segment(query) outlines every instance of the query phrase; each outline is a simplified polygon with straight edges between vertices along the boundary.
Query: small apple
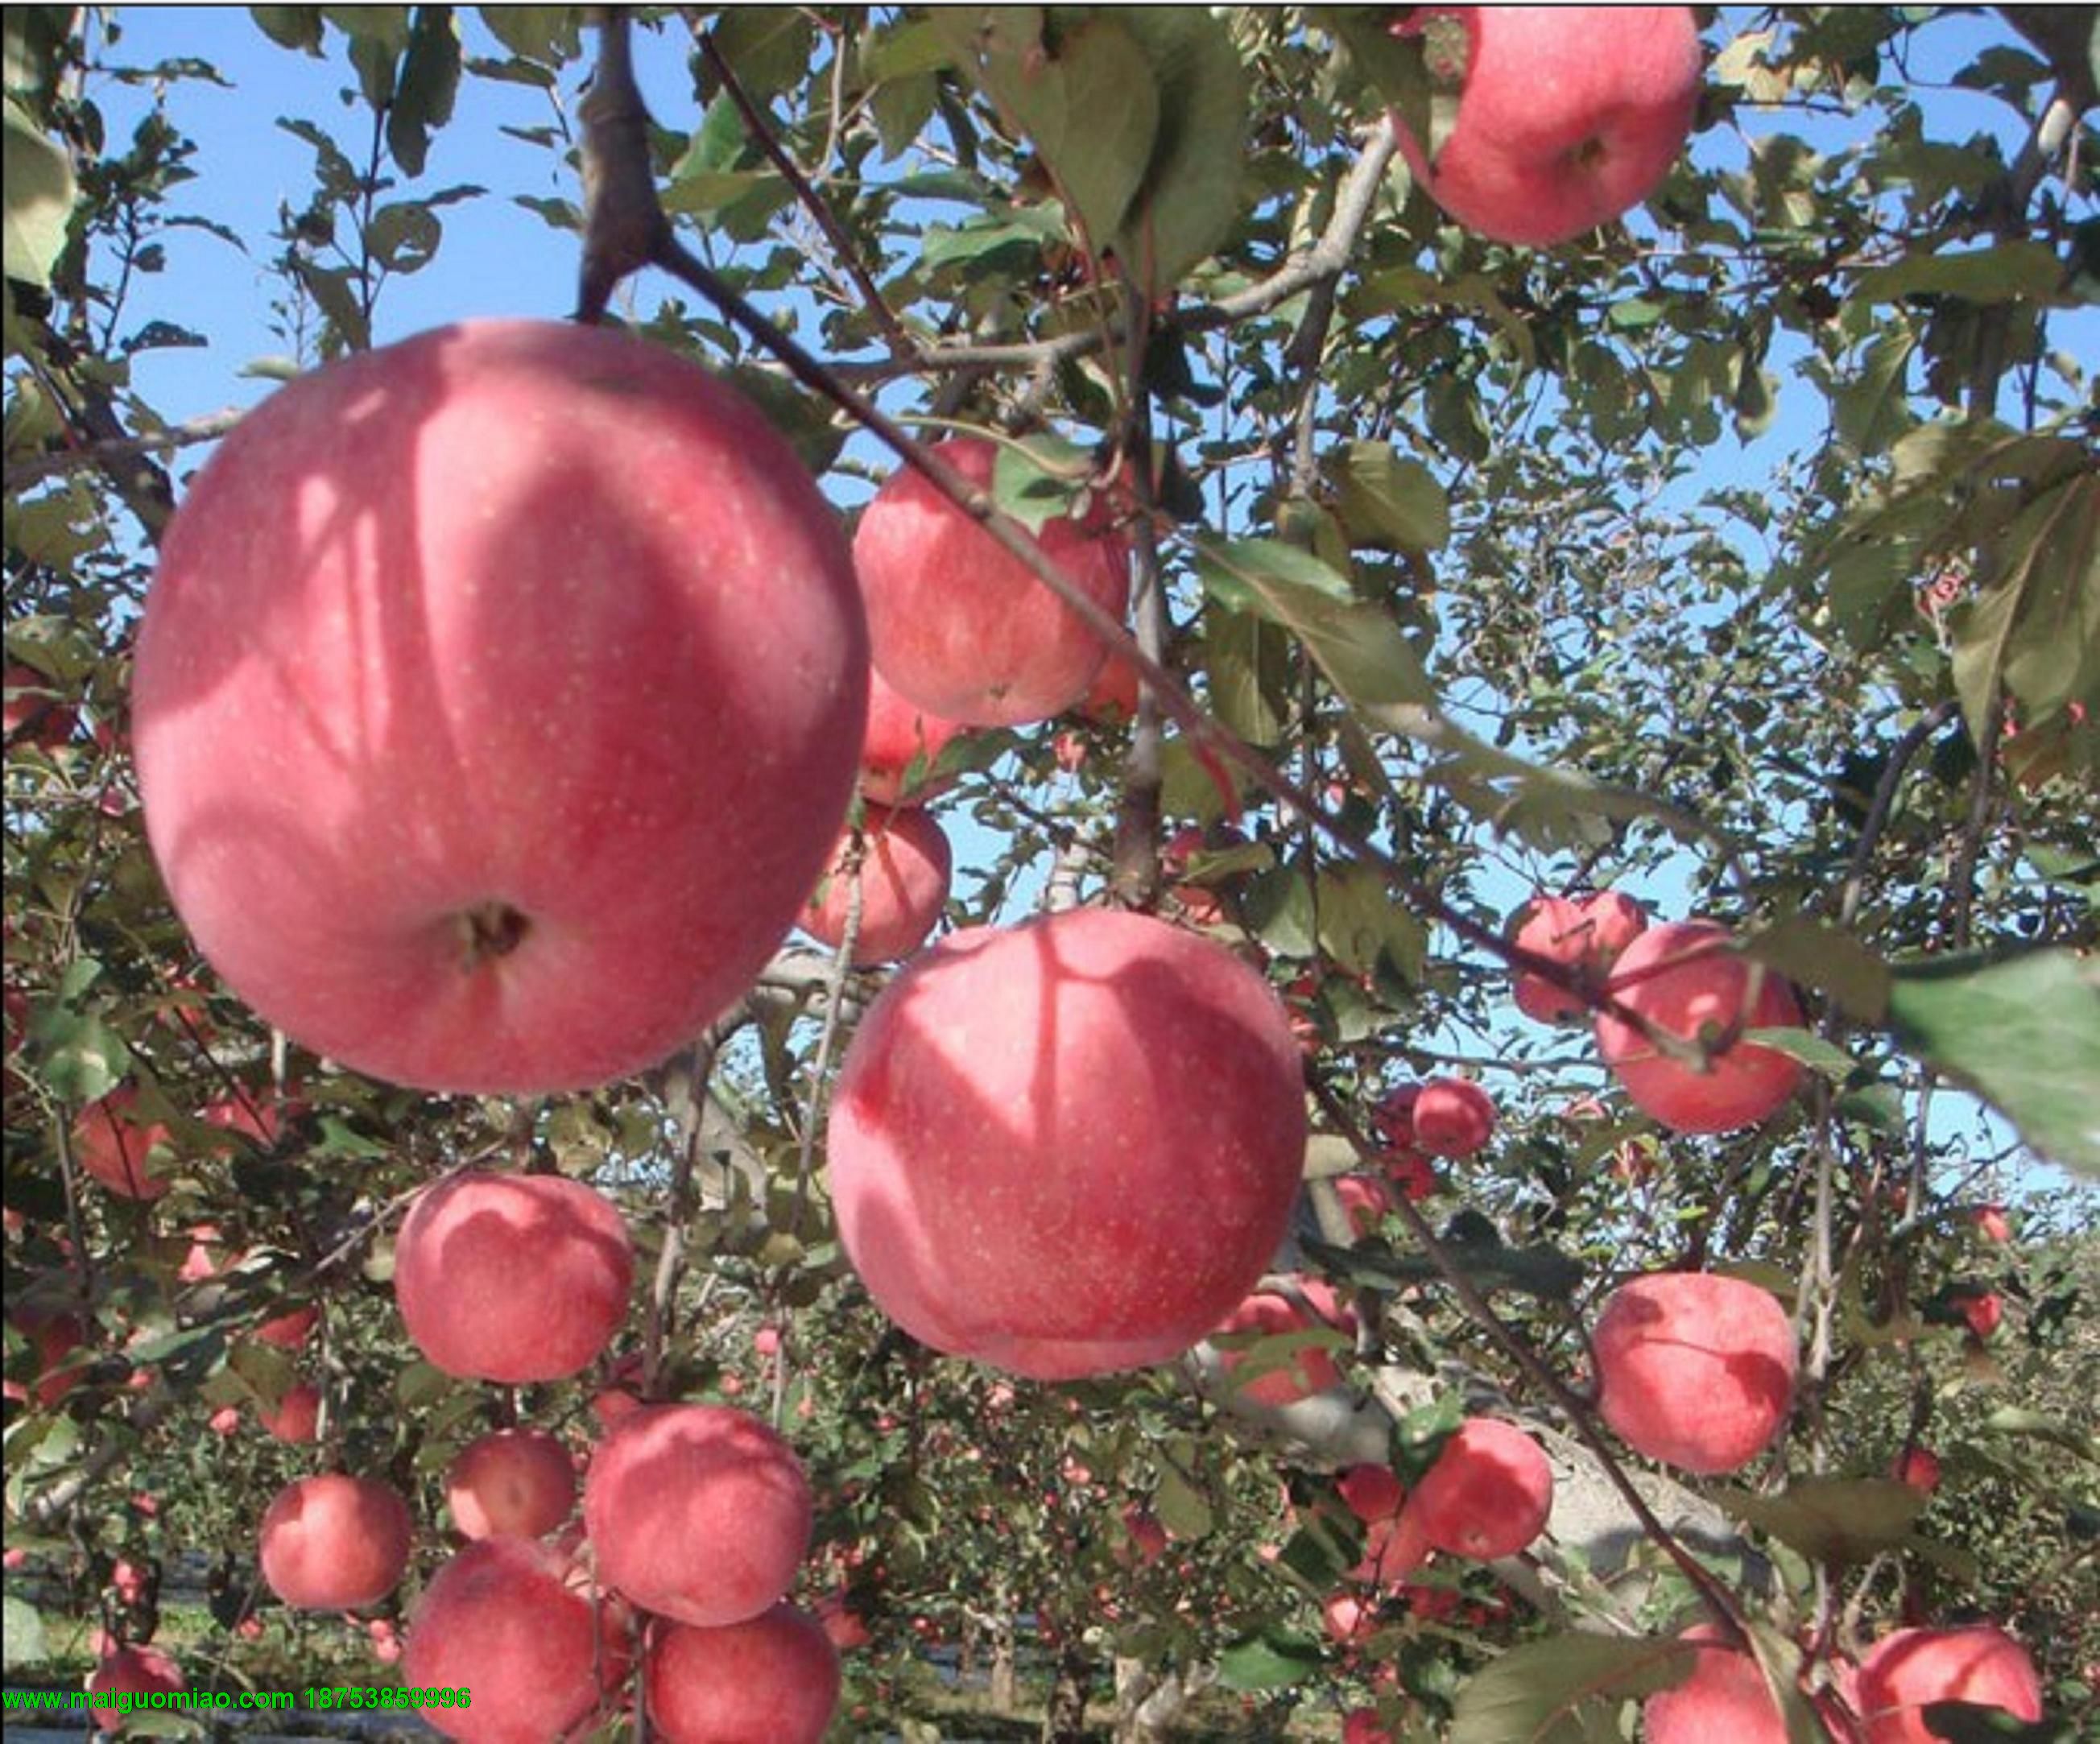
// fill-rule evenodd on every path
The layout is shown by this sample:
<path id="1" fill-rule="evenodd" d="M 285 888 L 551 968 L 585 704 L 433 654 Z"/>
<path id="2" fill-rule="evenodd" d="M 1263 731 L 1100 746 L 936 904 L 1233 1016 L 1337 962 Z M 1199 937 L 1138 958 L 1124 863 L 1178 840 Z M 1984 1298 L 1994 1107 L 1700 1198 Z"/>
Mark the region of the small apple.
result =
<path id="1" fill-rule="evenodd" d="M 205 956 L 232 991 L 305 1047 L 374 1076 L 425 1090 L 537 1094 L 596 1086 L 651 1066 L 690 1041 L 748 987 L 788 930 L 836 837 L 851 794 L 867 706 L 865 618 L 837 519 L 784 439 L 717 374 L 661 347 L 600 325 L 495 320 L 448 327 L 333 362 L 279 389 L 223 440 L 169 524 L 137 638 L 131 713 L 147 832 L 175 908 Z"/>
<path id="2" fill-rule="evenodd" d="M 1486 1145 L 1493 1131 L 1497 1115 L 1493 1101 L 1478 1084 L 1468 1080 L 1446 1077 L 1432 1080 L 1421 1086 L 1410 1109 L 1414 1146 L 1432 1156 L 1461 1158 L 1473 1155 Z"/>
<path id="3" fill-rule="evenodd" d="M 149 1646 L 116 1646 L 107 1643 L 85 1685 L 90 1696 L 172 1694 L 187 1689 L 186 1680 L 174 1661 L 158 1649 Z M 111 1733 L 123 1729 L 126 1715 L 114 1700 L 88 1703 L 99 1730 Z"/>
<path id="4" fill-rule="evenodd" d="M 121 1085 L 83 1108 L 71 1129 L 74 1159 L 106 1188 L 118 1196 L 143 1202 L 155 1200 L 167 1193 L 173 1182 L 151 1171 L 157 1154 L 168 1155 L 169 1132 L 164 1124 L 143 1123 L 135 1113 L 139 1093 L 130 1084 Z"/>
<path id="5" fill-rule="evenodd" d="M 870 804 L 859 832 L 857 869 L 849 876 L 845 863 L 855 857 L 854 831 L 842 837 L 831 861 L 804 907 L 798 924 L 827 947 L 836 950 L 844 940 L 856 878 L 860 893 L 860 912 L 852 964 L 862 968 L 908 956 L 925 943 L 939 921 L 949 894 L 953 859 L 950 843 L 939 823 L 921 810 L 893 810 Z"/>
<path id="6" fill-rule="evenodd" d="M 1593 1334 L 1601 1415 L 1627 1445 L 1649 1457 L 1704 1476 L 1736 1472 L 1771 1443 L 1791 1414 L 1798 1363 L 1797 1340 L 1788 1315 L 1768 1291 L 1742 1280 L 1698 1273 L 1670 1273 L 1638 1278 L 1618 1287 L 1608 1300 Z"/>
<path id="7" fill-rule="evenodd" d="M 2002 1246 L 2011 1240 L 2011 1230 L 2003 1205 L 1990 1204 L 1977 1208 L 1973 1215 L 1974 1224 L 1979 1235 L 1986 1241 Z"/>
<path id="8" fill-rule="evenodd" d="M 919 805 L 938 795 L 949 783 L 933 778 L 931 770 L 947 744 L 967 731 L 960 723 L 931 715 L 898 695 L 879 673 L 870 670 L 867 726 L 861 757 L 861 788 L 869 802 L 890 807 Z"/>
<path id="9" fill-rule="evenodd" d="M 1538 897 L 1520 912 L 1512 939 L 1519 947 L 1578 972 L 1578 978 L 1598 986 L 1616 959 L 1648 925 L 1646 910 L 1639 902 L 1617 891 L 1606 890 L 1586 897 Z M 1513 996 L 1520 1011 L 1538 1022 L 1560 1022 L 1582 1017 L 1587 1009 L 1582 998 L 1532 972 L 1518 974 Z"/>
<path id="10" fill-rule="evenodd" d="M 1024 565 L 914 470 L 893 474 L 862 514 L 852 553 L 865 603 L 874 664 L 899 694 L 937 717 L 973 726 L 1014 726 L 1049 718 L 1081 700 L 1105 659 L 1107 645 Z M 1113 527 L 1105 495 L 1098 494 L 1084 519 L 1052 518 L 1035 536 L 1037 543 L 1105 613 L 1121 620 L 1129 594 L 1128 545 Z M 998 450 L 988 439 L 959 436 L 933 445 L 932 453 L 974 485 L 990 485 Z"/>
<path id="11" fill-rule="evenodd" d="M 444 1475 L 447 1499 L 455 1526 L 465 1537 L 476 1540 L 497 1534 L 535 1539 L 551 1532 L 569 1517 L 576 1497 L 576 1466 L 567 1450 L 556 1437 L 544 1429 L 514 1427 L 485 1434 L 468 1445 L 453 1459 Z"/>
<path id="12" fill-rule="evenodd" d="M 393 1589 L 406 1570 L 414 1531 L 408 1506 L 396 1490 L 381 1481 L 325 1472 L 295 1481 L 278 1493 L 266 1512 L 259 1532 L 259 1561 L 265 1582 L 283 1602 L 297 1609 L 338 1610 L 373 1605 Z"/>
<path id="13" fill-rule="evenodd" d="M 1899 1453 L 1890 1473 L 1898 1481 L 1927 1496 L 1935 1493 L 1942 1480 L 1941 1461 L 1931 1450 L 1915 1443 L 1905 1446 Z"/>
<path id="14" fill-rule="evenodd" d="M 1606 983 L 1609 994 L 1648 1023 L 1688 1043 L 1735 1037 L 1696 1066 L 1670 1057 L 1635 1027 L 1600 1011 L 1595 1023 L 1599 1050 L 1636 1105 L 1666 1128 L 1682 1132 L 1715 1133 L 1762 1121 L 1788 1102 L 1801 1083 L 1804 1068 L 1789 1054 L 1740 1038 L 1745 1030 L 1801 1027 L 1802 1013 L 1789 985 L 1773 971 L 1761 971 L 1732 950 L 1729 930 L 1712 922 L 1697 921 L 1652 926 L 1626 947 Z"/>
<path id="15" fill-rule="evenodd" d="M 633 1253 L 624 1220 L 610 1201 L 582 1182 L 558 1176 L 505 1174 L 475 1170 L 455 1174 L 420 1194 L 404 1223 L 395 1245 L 394 1289 L 408 1334 L 430 1361 L 450 1375 L 514 1384 L 561 1379 L 580 1371 L 603 1350 L 628 1312 Z"/>
<path id="16" fill-rule="evenodd" d="M 1356 1323 L 1353 1309 L 1339 1300 L 1331 1287 L 1315 1278 L 1302 1277 L 1295 1280 L 1296 1299 L 1279 1291 L 1262 1291 L 1249 1295 L 1215 1329 L 1212 1336 L 1233 1339 L 1236 1344 L 1305 1332 L 1319 1327 L 1352 1334 Z M 1339 1385 L 1339 1376 L 1330 1350 L 1310 1343 L 1290 1353 L 1287 1361 L 1235 1386 L 1242 1397 L 1273 1407 L 1286 1406 Z M 1229 1376 L 1248 1360 L 1248 1350 L 1225 1347 L 1219 1351 L 1220 1368 Z"/>
<path id="17" fill-rule="evenodd" d="M 1965 1287 L 1949 1293 L 1948 1303 L 1968 1327 L 1974 1339 L 1980 1343 L 1991 1340 L 2002 1323 L 2004 1310 L 2003 1298 L 1995 1291 L 1974 1287 Z"/>
<path id="18" fill-rule="evenodd" d="M 303 1382 L 287 1390 L 274 1411 L 258 1402 L 257 1408 L 258 1420 L 273 1439 L 294 1445 L 311 1444 L 316 1437 L 322 1398 L 319 1388 Z"/>
<path id="19" fill-rule="evenodd" d="M 1688 7 L 1476 6 L 1417 8 L 1417 21 L 1450 19 L 1462 26 L 1465 49 L 1455 121 L 1433 164 L 1396 112 L 1392 119 L 1401 152 L 1423 190 L 1462 226 L 1493 241 L 1542 248 L 1562 243 L 1615 219 L 1649 196 L 1683 148 L 1695 117 L 1702 64 L 1696 22 Z"/>
<path id="20" fill-rule="evenodd" d="M 1511 1424 L 1493 1419 L 1471 1417 L 1445 1443 L 1436 1460 L 1414 1489 L 1405 1504 L 1429 1544 L 1446 1553 L 1484 1561 L 1515 1555 L 1543 1532 L 1552 1508 L 1552 1469 L 1536 1440 Z"/>

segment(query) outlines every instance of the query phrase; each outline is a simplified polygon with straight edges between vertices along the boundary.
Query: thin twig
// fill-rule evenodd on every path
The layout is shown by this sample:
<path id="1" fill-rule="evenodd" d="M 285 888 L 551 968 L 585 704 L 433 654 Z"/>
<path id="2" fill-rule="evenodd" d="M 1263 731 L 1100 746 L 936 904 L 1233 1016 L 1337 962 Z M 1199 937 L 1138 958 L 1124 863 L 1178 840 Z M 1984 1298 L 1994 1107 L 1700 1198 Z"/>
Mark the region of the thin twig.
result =
<path id="1" fill-rule="evenodd" d="M 15 493 L 46 478 L 219 439 L 231 430 L 245 414 L 240 408 L 228 408 L 149 435 L 105 438 L 31 457 L 7 466 L 0 480 L 7 493 Z"/>

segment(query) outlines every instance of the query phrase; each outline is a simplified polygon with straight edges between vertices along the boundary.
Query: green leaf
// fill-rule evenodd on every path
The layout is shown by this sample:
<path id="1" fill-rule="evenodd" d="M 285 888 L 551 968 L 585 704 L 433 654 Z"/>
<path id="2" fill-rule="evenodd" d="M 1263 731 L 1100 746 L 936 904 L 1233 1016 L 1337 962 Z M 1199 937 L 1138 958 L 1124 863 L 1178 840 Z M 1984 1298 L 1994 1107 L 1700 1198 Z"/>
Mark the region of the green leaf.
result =
<path id="1" fill-rule="evenodd" d="M 130 1066 L 132 1056 L 122 1037 L 95 1014 L 83 1013 L 61 1001 L 43 1006 L 31 1025 L 31 1034 L 42 1054 L 43 1077 L 55 1094 L 67 1101 L 85 1104 L 113 1089 Z"/>
<path id="2" fill-rule="evenodd" d="M 1280 629 L 1251 613 L 1231 611 L 1220 606 L 1203 613 L 1203 663 L 1211 705 L 1220 720 L 1240 738 L 1255 748 L 1273 746 L 1281 737 L 1289 710 L 1287 687 L 1291 668 L 1288 638 Z"/>
<path id="3" fill-rule="evenodd" d="M 1692 1647 L 1672 1640 L 1619 1639 L 1586 1635 L 1564 1635 L 1516 1646 L 1471 1678 L 1457 1696 L 1449 1744 L 1580 1744 L 1588 1735 L 1578 1711 L 1587 1704 L 1644 1696 L 1683 1680 L 1693 1663 Z"/>
<path id="4" fill-rule="evenodd" d="M 2001 572 L 1995 584 L 1952 614 L 1954 680 L 1973 738 L 1983 736 L 1990 704 L 2001 681 L 2032 722 L 2045 718 L 2074 700 L 2100 705 L 2100 476 L 2089 475 L 2059 480 L 2036 496 L 2001 536 L 1998 546 Z"/>
<path id="5" fill-rule="evenodd" d="M 452 7 L 427 5 L 417 7 L 405 55 L 386 117 L 386 130 L 389 151 L 405 174 L 414 177 L 424 170 L 430 135 L 450 120 L 461 73 L 460 44 Z"/>
<path id="6" fill-rule="evenodd" d="M 804 8 L 784 6 L 738 6 L 723 9 L 711 28 L 716 45 L 748 94 L 763 104 L 806 77 L 811 68 L 815 27 Z"/>
<path id="7" fill-rule="evenodd" d="M 1890 994 L 1889 1028 L 1907 1049 L 1996 1106 L 2038 1153 L 2074 1170 L 2100 1177 L 2100 962 L 2067 950 L 2048 950 L 1996 960 L 1971 956 L 1897 965 Z"/>
<path id="8" fill-rule="evenodd" d="M 1239 214 L 1247 156 L 1249 92 L 1246 72 L 1224 21 L 1204 7 L 1140 5 L 1117 10 L 1115 19 L 1141 46 L 1158 91 L 1158 135 L 1142 186 L 1115 245 L 1138 285 L 1156 298 L 1220 245 Z"/>
<path id="9" fill-rule="evenodd" d="M 1886 1017 L 1890 973 L 1885 961 L 1840 928 L 1800 916 L 1791 916 L 1753 936 L 1745 944 L 1743 954 L 1772 968 L 1798 985 L 1829 992 L 1847 1016 L 1876 1025 Z"/>
<path id="10" fill-rule="evenodd" d="M 1920 1491 L 1893 1478 L 1807 1478 L 1793 1482 L 1780 1495 L 1769 1496 L 1730 1487 L 1721 1490 L 1718 1499 L 1731 1512 L 1813 1560 L 1857 1563 L 1904 1543 L 1928 1499 Z"/>
<path id="11" fill-rule="evenodd" d="M 1154 1499 L 1154 1508 L 1162 1525 L 1177 1539 L 1192 1539 L 1206 1536 L 1215 1525 L 1213 1512 L 1207 1499 L 1171 1465 L 1162 1467 L 1160 1483 Z"/>
<path id="12" fill-rule="evenodd" d="M 0 1630 L 0 1645 L 4 1645 L 4 1665 L 9 1668 L 42 1663 L 48 1657 L 41 1614 L 31 1604 L 11 1593 L 4 1596 L 4 1630 Z"/>
<path id="13" fill-rule="evenodd" d="M 41 133 L 29 116 L 10 98 L 4 104 L 4 227 L 0 232 L 0 254 L 3 254 L 5 276 L 38 286 L 48 285 L 50 271 L 64 249 L 76 190 L 70 161 L 64 149 Z"/>
<path id="14" fill-rule="evenodd" d="M 1967 252 L 1912 255 L 1892 264 L 1862 272 L 1854 285 L 1853 297 L 1868 302 L 1890 302 L 1921 294 L 1949 295 L 1972 302 L 1991 303 L 2051 296 L 2063 284 L 2066 264 L 2046 243 L 2021 239 Z"/>
<path id="15" fill-rule="evenodd" d="M 558 67 L 576 54 L 579 46 L 578 22 L 582 9 L 573 6 L 505 5 L 478 7 L 477 15 L 492 36 L 514 55 L 551 67 Z"/>
<path id="16" fill-rule="evenodd" d="M 1327 953 L 1344 966 L 1357 973 L 1375 972 L 1383 956 L 1407 982 L 1418 982 L 1426 964 L 1427 932 L 1422 921 L 1396 903 L 1383 877 L 1375 868 L 1355 863 L 1321 869 L 1317 878 L 1316 896 L 1319 942 Z"/>
<path id="17" fill-rule="evenodd" d="M 1980 1426 L 1987 1433 L 2032 1437 L 2054 1442 L 2088 1462 L 2100 1464 L 2100 1442 L 2089 1433 L 2077 1431 L 2074 1427 L 2036 1411 L 2010 1405 L 1994 1411 Z"/>
<path id="18" fill-rule="evenodd" d="M 1387 611 L 1356 598 L 1347 579 L 1315 556 L 1278 541 L 1255 538 L 1224 541 L 1199 541 L 1198 568 L 1207 594 L 1230 609 L 1252 612 L 1295 632 L 1346 700 L 1376 717 L 1395 708 L 1430 708 L 1435 694 L 1420 659 Z"/>
<path id="19" fill-rule="evenodd" d="M 1906 326 L 1882 333 L 1868 347 L 1860 373 L 1833 394 L 1833 417 L 1840 439 L 1863 457 L 1878 453 L 1917 420 L 1906 394 L 1908 364 L 1919 342 L 1918 335 Z"/>
<path id="20" fill-rule="evenodd" d="M 1088 451 L 1056 435 L 1041 434 L 1017 443 L 1001 442 L 995 455 L 990 490 L 996 506 L 1024 524 L 1030 532 L 1039 532 L 1049 520 L 1073 514 L 1076 498 L 1083 493 L 1093 470 Z"/>
<path id="21" fill-rule="evenodd" d="M 1544 1299 L 1564 1300 L 1570 1299 L 1586 1274 L 1581 1262 L 1547 1245 L 1513 1248 L 1489 1238 L 1447 1232 L 1440 1241 L 1448 1257 L 1477 1287 L 1489 1292 L 1507 1289 Z M 1339 1248 L 1307 1238 L 1304 1249 L 1339 1278 L 1377 1287 L 1441 1282 L 1444 1274 L 1425 1255 L 1395 1253 L 1372 1242 Z"/>
<path id="22" fill-rule="evenodd" d="M 318 58 L 321 54 L 324 29 L 320 7 L 315 6 L 251 6 L 249 10 L 256 24 L 271 40 L 284 48 L 302 51 Z"/>
<path id="23" fill-rule="evenodd" d="M 1115 235 L 1146 173 L 1160 119 L 1161 96 L 1140 46 L 1118 19 L 1098 15 L 1073 29 L 1046 32 L 1040 7 L 945 8 L 931 15 L 962 69 L 1035 143 L 1063 196 L 1097 251 Z"/>
<path id="24" fill-rule="evenodd" d="M 1324 1667 L 1324 1652 L 1318 1640 L 1301 1632 L 1273 1627 L 1242 1640 L 1225 1649 L 1218 1661 L 1222 1680 L 1229 1689 L 1256 1690 L 1288 1686 L 1319 1676 Z"/>
<path id="25" fill-rule="evenodd" d="M 1326 470 L 1338 492 L 1338 510 L 1353 546 L 1424 552 L 1438 550 L 1449 538 L 1450 520 L 1447 496 L 1427 467 L 1386 444 L 1361 441 L 1348 443 L 1330 456 Z"/>

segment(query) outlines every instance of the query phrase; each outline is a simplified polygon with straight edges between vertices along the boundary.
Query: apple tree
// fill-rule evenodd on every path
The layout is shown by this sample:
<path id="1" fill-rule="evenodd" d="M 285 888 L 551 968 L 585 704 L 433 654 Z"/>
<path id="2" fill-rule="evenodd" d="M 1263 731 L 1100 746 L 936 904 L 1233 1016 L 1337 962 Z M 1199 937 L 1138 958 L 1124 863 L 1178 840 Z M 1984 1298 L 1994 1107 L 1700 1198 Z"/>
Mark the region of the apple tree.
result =
<path id="1" fill-rule="evenodd" d="M 413 7 L 196 12 L 183 39 L 126 8 L 14 7 L 6 16 L 6 1500 L 10 1680 L 93 1679 L 106 1725 L 191 1725 L 114 1695 L 315 1684 L 474 1692 L 424 1716 L 452 1736 L 1167 1737 L 2067 1740 L 2100 1713 L 2092 1187 L 2100 1168 L 2100 503 L 2094 8 Z"/>

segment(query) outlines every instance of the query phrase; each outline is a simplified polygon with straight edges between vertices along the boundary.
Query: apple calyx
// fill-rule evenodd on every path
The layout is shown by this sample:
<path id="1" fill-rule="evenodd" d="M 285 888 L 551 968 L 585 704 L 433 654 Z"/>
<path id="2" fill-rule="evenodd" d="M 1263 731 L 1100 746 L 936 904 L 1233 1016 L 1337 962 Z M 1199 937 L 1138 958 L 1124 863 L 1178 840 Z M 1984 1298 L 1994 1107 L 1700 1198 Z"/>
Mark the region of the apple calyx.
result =
<path id="1" fill-rule="evenodd" d="M 518 948 L 532 930 L 532 922 L 522 912 L 500 899 L 492 899 L 462 912 L 457 918 L 456 925 L 460 938 L 461 969 L 470 974 L 487 961 L 508 956 Z"/>

